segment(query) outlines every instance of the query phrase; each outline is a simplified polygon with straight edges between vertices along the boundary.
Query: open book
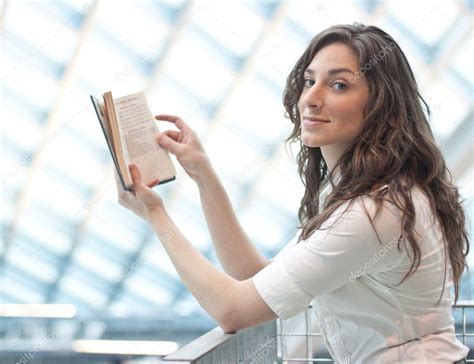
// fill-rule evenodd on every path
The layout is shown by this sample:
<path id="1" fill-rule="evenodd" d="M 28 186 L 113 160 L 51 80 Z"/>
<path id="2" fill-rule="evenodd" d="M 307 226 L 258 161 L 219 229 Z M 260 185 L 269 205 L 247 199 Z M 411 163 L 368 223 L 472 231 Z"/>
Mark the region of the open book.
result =
<path id="1" fill-rule="evenodd" d="M 167 151 L 160 147 L 153 137 L 160 132 L 159 131 L 147 103 L 143 92 L 136 93 L 113 99 L 111 92 L 105 92 L 102 100 L 90 95 L 93 104 L 119 176 L 123 185 L 126 190 L 132 190 L 132 181 L 128 166 L 135 163 L 141 171 L 143 181 L 146 185 L 156 179 L 162 184 L 176 179 L 176 171 Z"/>

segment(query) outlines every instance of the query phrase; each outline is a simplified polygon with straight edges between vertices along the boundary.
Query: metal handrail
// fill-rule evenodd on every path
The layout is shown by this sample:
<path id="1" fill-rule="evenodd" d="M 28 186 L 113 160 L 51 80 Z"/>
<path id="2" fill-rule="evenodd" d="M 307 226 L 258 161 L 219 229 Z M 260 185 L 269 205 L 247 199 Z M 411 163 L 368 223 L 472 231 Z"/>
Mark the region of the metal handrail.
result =
<path id="1" fill-rule="evenodd" d="M 268 363 L 275 363 L 277 360 L 277 334 L 276 319 L 264 324 L 239 331 L 234 334 L 225 334 L 220 327 L 217 327 L 188 344 L 162 359 L 162 363 L 170 362 L 186 364 L 197 363 L 257 363 L 261 364 Z"/>
<path id="2" fill-rule="evenodd" d="M 172 361 L 176 364 L 183 363 L 255 363 L 262 364 L 266 363 L 304 362 L 333 363 L 333 359 L 329 357 L 314 357 L 311 338 L 323 336 L 320 332 L 311 332 L 309 316 L 312 306 L 307 309 L 304 313 L 305 332 L 295 332 L 283 333 L 284 320 L 279 319 L 257 326 L 240 331 L 234 334 L 226 334 L 218 327 L 212 330 L 171 354 L 163 358 L 162 364 Z M 293 357 L 285 354 L 283 339 L 289 337 L 305 337 L 307 358 Z M 474 332 L 467 332 L 467 325 L 466 310 L 474 308 L 474 301 L 460 300 L 453 308 L 453 312 L 460 309 L 462 314 L 460 323 L 461 333 L 456 333 L 457 337 L 461 336 L 465 346 L 467 337 L 474 337 Z M 467 363 L 474 363 L 474 359 L 467 359 Z"/>

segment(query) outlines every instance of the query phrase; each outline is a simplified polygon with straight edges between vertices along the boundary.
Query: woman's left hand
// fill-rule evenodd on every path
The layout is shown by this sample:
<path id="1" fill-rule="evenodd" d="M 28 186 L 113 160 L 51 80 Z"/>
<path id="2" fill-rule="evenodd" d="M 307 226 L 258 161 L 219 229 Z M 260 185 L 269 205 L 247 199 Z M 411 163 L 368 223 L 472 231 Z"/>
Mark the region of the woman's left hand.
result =
<path id="1" fill-rule="evenodd" d="M 140 217 L 150 222 L 151 216 L 156 211 L 164 210 L 164 203 L 162 198 L 152 190 L 152 187 L 158 184 L 160 180 L 155 180 L 147 185 L 143 183 L 139 168 L 132 163 L 129 168 L 133 184 L 133 192 L 125 191 L 116 172 L 115 173 L 115 177 L 117 188 L 119 205 L 120 204 L 125 207 Z"/>

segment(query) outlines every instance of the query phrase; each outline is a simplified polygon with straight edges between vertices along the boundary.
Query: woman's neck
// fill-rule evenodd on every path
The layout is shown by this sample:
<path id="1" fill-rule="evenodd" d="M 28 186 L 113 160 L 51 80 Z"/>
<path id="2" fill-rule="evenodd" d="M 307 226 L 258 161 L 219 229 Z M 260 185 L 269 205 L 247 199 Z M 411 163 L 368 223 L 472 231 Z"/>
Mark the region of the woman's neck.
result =
<path id="1" fill-rule="evenodd" d="M 327 166 L 329 172 L 333 171 L 337 162 L 342 155 L 345 149 L 341 145 L 337 145 L 331 144 L 332 145 L 328 145 L 320 147 L 322 155 Z"/>

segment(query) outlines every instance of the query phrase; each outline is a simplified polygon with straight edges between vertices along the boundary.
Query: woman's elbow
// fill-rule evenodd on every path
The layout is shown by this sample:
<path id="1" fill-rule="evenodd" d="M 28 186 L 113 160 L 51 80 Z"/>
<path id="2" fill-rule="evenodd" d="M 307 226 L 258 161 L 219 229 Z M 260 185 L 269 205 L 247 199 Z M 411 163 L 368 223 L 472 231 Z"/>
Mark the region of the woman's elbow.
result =
<path id="1" fill-rule="evenodd" d="M 225 334 L 233 334 L 237 332 L 239 330 L 234 329 L 230 326 L 228 326 L 224 324 L 220 324 L 219 326 Z"/>
<path id="2" fill-rule="evenodd" d="M 223 331 L 224 333 L 229 334 L 235 333 L 241 329 L 240 327 L 239 329 L 238 321 L 236 317 L 235 312 L 230 312 L 226 314 L 219 321 L 219 326 Z"/>

